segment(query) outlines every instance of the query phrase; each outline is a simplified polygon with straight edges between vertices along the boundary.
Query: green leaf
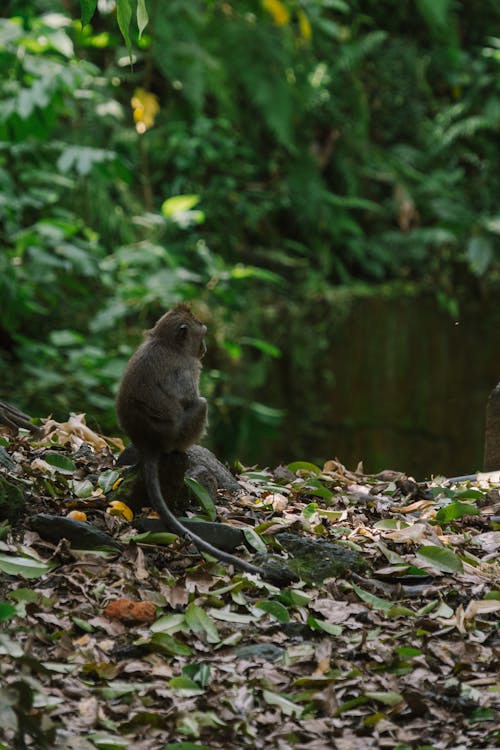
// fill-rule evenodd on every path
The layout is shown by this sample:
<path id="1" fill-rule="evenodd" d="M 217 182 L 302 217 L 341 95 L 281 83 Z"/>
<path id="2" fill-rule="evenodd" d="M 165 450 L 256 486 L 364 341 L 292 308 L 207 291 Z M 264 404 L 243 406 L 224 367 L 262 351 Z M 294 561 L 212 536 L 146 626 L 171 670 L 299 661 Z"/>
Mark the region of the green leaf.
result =
<path id="1" fill-rule="evenodd" d="M 267 548 L 265 543 L 260 536 L 252 527 L 247 527 L 242 529 L 246 541 L 258 552 L 263 554 L 267 553 Z"/>
<path id="2" fill-rule="evenodd" d="M 463 563 L 455 553 L 448 549 L 431 545 L 422 545 L 417 551 L 416 556 L 421 560 L 432 565 L 443 572 L 463 572 Z"/>
<path id="3" fill-rule="evenodd" d="M 498 716 L 493 709 L 486 707 L 477 707 L 473 710 L 469 720 L 472 723 L 487 721 L 495 721 L 495 718 L 498 718 Z"/>
<path id="4" fill-rule="evenodd" d="M 476 275 L 481 276 L 488 270 L 494 256 L 494 244 L 492 239 L 486 236 L 473 236 L 469 241 L 467 247 L 467 258 L 472 270 Z"/>
<path id="5" fill-rule="evenodd" d="M 239 263 L 233 266 L 230 272 L 232 278 L 240 280 L 249 278 L 253 278 L 272 283 L 282 284 L 283 280 L 281 276 L 273 271 L 255 266 L 247 265 Z"/>
<path id="6" fill-rule="evenodd" d="M 97 688 L 96 692 L 106 700 L 111 700 L 125 696 L 139 691 L 144 688 L 144 683 L 130 682 L 125 682 L 117 680 L 109 683 L 101 688 Z"/>
<path id="7" fill-rule="evenodd" d="M 52 452 L 48 451 L 43 455 L 43 459 L 50 465 L 56 468 L 60 474 L 71 474 L 76 471 L 76 465 L 73 460 L 63 453 L 57 452 Z"/>
<path id="8" fill-rule="evenodd" d="M 444 29 L 447 25 L 451 25 L 449 15 L 452 4 L 450 0 L 417 0 L 417 8 L 432 32 L 437 29 Z"/>
<path id="9" fill-rule="evenodd" d="M 79 175 L 84 176 L 89 175 L 94 165 L 114 160 L 117 156 L 113 151 L 81 146 L 66 146 L 57 160 L 57 167 L 60 173 L 66 174 L 71 170 L 75 170 Z M 86 276 L 95 276 L 94 269 L 88 258 L 79 248 L 73 247 L 72 253 L 69 254 L 71 260 L 71 254 L 73 255 L 73 260 L 88 264 Z M 62 254 L 67 255 L 71 246 L 67 246 L 61 250 L 67 250 Z"/>
<path id="10" fill-rule="evenodd" d="M 139 543 L 160 545 L 167 546 L 173 544 L 178 539 L 177 535 L 170 532 L 144 532 L 133 537 L 133 541 Z"/>
<path id="11" fill-rule="evenodd" d="M 139 40 L 142 36 L 142 34 L 149 21 L 149 17 L 146 9 L 145 0 L 137 0 L 137 22 L 139 34 Z"/>
<path id="12" fill-rule="evenodd" d="M 217 510 L 211 497 L 207 490 L 198 482 L 194 479 L 186 476 L 184 482 L 197 498 L 202 508 L 210 521 L 215 521 L 217 514 Z"/>
<path id="13" fill-rule="evenodd" d="M 368 698 L 389 706 L 394 706 L 400 704 L 405 700 L 401 694 L 394 691 L 381 692 L 373 691 L 369 691 L 364 694 Z"/>
<path id="14" fill-rule="evenodd" d="M 296 718 L 300 718 L 304 712 L 304 708 L 296 704 L 287 698 L 279 694 L 264 689 L 263 694 L 263 698 L 268 704 L 277 706 L 281 709 L 282 713 L 288 716 L 293 716 Z"/>
<path id="15" fill-rule="evenodd" d="M 190 710 L 182 711 L 176 719 L 176 728 L 178 732 L 184 735 L 199 736 L 203 729 L 216 728 L 226 726 L 226 724 L 222 719 L 218 717 L 214 711 L 207 710 L 203 711 L 198 711 L 191 708 Z M 179 743 L 182 747 L 184 743 Z"/>
<path id="16" fill-rule="evenodd" d="M 12 605 L 8 603 L 4 602 L 0 602 L 0 622 L 5 621 L 9 619 L 16 614 L 16 608 Z"/>
<path id="17" fill-rule="evenodd" d="M 31 589 L 27 588 L 19 588 L 9 593 L 9 598 L 10 598 L 19 603 L 28 603 L 33 604 L 37 602 L 39 598 L 39 594 Z"/>
<path id="18" fill-rule="evenodd" d="M 480 515 L 479 509 L 475 506 L 465 503 L 453 502 L 448 505 L 440 509 L 435 516 L 435 520 L 439 522 L 449 522 L 464 516 L 474 515 L 472 516 Z"/>
<path id="19" fill-rule="evenodd" d="M 201 607 L 200 607 L 192 603 L 186 608 L 185 615 L 185 620 L 190 629 L 194 632 L 205 632 L 209 643 L 219 643 L 221 640 L 217 629 L 212 620 Z"/>
<path id="20" fill-rule="evenodd" d="M 467 488 L 467 489 L 454 493 L 453 498 L 455 500 L 470 500 L 483 499 L 487 497 L 486 493 L 476 489 L 471 488 Z"/>
<path id="21" fill-rule="evenodd" d="M 304 461 L 297 461 L 289 464 L 288 468 L 291 472 L 295 473 L 298 471 L 305 471 L 309 472 L 313 474 L 321 474 L 321 469 L 314 464 Z"/>
<path id="22" fill-rule="evenodd" d="M 293 606 L 308 606 L 312 598 L 300 590 L 290 589 L 284 589 L 279 596 L 280 600 L 284 603 Z"/>
<path id="23" fill-rule="evenodd" d="M 121 476 L 120 472 L 113 470 L 107 470 L 100 475 L 98 481 L 98 485 L 106 494 L 112 490 L 115 483 Z"/>
<path id="24" fill-rule="evenodd" d="M 169 633 L 177 632 L 183 628 L 185 621 L 185 617 L 183 613 L 176 613 L 165 615 L 157 619 L 150 627 L 150 632 L 171 632 Z"/>
<path id="25" fill-rule="evenodd" d="M 496 590 L 493 590 L 485 594 L 484 599 L 487 600 L 500 600 L 500 591 Z"/>
<path id="26" fill-rule="evenodd" d="M 210 615 L 215 619 L 236 624 L 247 625 L 255 621 L 255 616 L 243 614 L 238 613 L 228 609 L 216 609 L 214 608 L 210 610 Z"/>
<path id="27" fill-rule="evenodd" d="M 282 623 L 286 623 L 290 621 L 290 616 L 288 611 L 286 607 L 282 604 L 276 601 L 270 600 L 265 600 L 263 601 L 257 602 L 256 607 L 262 610 L 268 614 L 275 619 Z"/>
<path id="28" fill-rule="evenodd" d="M 326 199 L 330 204 L 346 208 L 359 209 L 380 213 L 383 211 L 382 207 L 377 203 L 373 201 L 359 197 L 353 196 L 345 196 L 328 193 Z"/>
<path id="29" fill-rule="evenodd" d="M 111 735 L 103 732 L 89 735 L 89 740 L 100 750 L 124 750 L 130 746 L 128 740 L 115 735 Z"/>
<path id="30" fill-rule="evenodd" d="M 252 346 L 257 349 L 263 353 L 275 358 L 280 358 L 282 353 L 279 348 L 268 342 L 263 340 L 252 337 L 242 337 L 240 340 L 242 344 Z"/>
<path id="31" fill-rule="evenodd" d="M 212 750 L 209 746 L 203 745 L 196 743 L 188 741 L 182 741 L 178 742 L 170 743 L 164 746 L 164 750 Z"/>
<path id="32" fill-rule="evenodd" d="M 18 575 L 26 579 L 39 578 L 57 567 L 57 563 L 53 562 L 46 562 L 25 556 L 9 556 L 0 552 L 0 570 L 9 575 L 16 576 Z"/>
<path id="33" fill-rule="evenodd" d="M 333 636 L 337 637 L 341 635 L 343 630 L 342 626 L 336 624 L 332 624 L 327 622 L 323 620 L 320 620 L 312 616 L 308 616 L 307 620 L 307 624 L 311 629 L 316 630 L 321 630 L 326 633 Z"/>
<path id="34" fill-rule="evenodd" d="M 409 608 L 403 605 L 396 603 L 387 610 L 387 616 L 393 618 L 402 617 L 415 616 L 415 612 Z"/>
<path id="35" fill-rule="evenodd" d="M 72 483 L 72 489 L 75 496 L 79 498 L 86 498 L 91 496 L 94 489 L 94 487 L 91 481 L 87 479 L 82 480 L 74 480 Z"/>
<path id="36" fill-rule="evenodd" d="M 205 691 L 198 683 L 186 676 L 178 676 L 171 679 L 168 684 L 171 689 L 180 696 L 185 697 L 189 697 L 198 695 L 202 695 Z"/>
<path id="37" fill-rule="evenodd" d="M 80 0 L 81 12 L 81 22 L 83 27 L 88 24 L 92 18 L 95 12 L 97 5 L 97 0 Z"/>
<path id="38" fill-rule="evenodd" d="M 408 523 L 398 519 L 394 519 L 386 518 L 388 519 L 383 519 L 374 523 L 373 527 L 377 529 L 384 530 L 399 530 L 405 528 L 409 525 Z"/>
<path id="39" fill-rule="evenodd" d="M 161 211 L 164 216 L 168 218 L 173 218 L 176 214 L 185 212 L 190 210 L 200 202 L 200 195 L 190 194 L 192 195 L 178 195 L 165 200 L 161 207 Z"/>
<path id="40" fill-rule="evenodd" d="M 71 618 L 75 625 L 76 625 L 85 632 L 94 632 L 94 628 L 87 621 L 77 617 L 73 617 Z"/>
<path id="41" fill-rule="evenodd" d="M 375 609 L 377 609 L 388 612 L 394 605 L 394 603 L 383 599 L 363 590 L 355 584 L 351 583 L 352 587 L 360 598 L 364 601 L 369 604 Z"/>
<path id="42" fill-rule="evenodd" d="M 193 663 L 195 664 L 189 664 L 182 668 L 182 674 L 190 678 L 203 687 L 205 687 L 209 684 L 211 677 L 211 669 L 209 664 Z"/>
<path id="43" fill-rule="evenodd" d="M 339 716 L 348 711 L 354 708 L 367 702 L 366 696 L 360 696 L 355 698 L 351 699 L 340 705 L 334 715 Z"/>
<path id="44" fill-rule="evenodd" d="M 308 479 L 304 486 L 304 488 L 311 494 L 320 498 L 329 500 L 333 497 L 333 493 L 327 488 L 323 485 L 319 479 L 314 477 Z"/>
<path id="45" fill-rule="evenodd" d="M 310 520 L 313 515 L 318 512 L 318 504 L 316 503 L 309 503 L 304 509 L 303 507 L 302 513 L 303 517 L 307 520 Z"/>
<path id="46" fill-rule="evenodd" d="M 117 21 L 128 50 L 131 50 L 130 26 L 132 15 L 131 0 L 116 0 L 117 16 Z"/>
<path id="47" fill-rule="evenodd" d="M 398 654 L 399 658 L 403 659 L 414 658 L 423 654 L 421 649 L 409 646 L 398 647 L 394 651 Z"/>
<path id="48" fill-rule="evenodd" d="M 78 333 L 67 329 L 62 329 L 60 330 L 55 330 L 50 333 L 50 340 L 55 346 L 60 347 L 82 346 L 85 342 L 85 337 Z"/>
<path id="49" fill-rule="evenodd" d="M 190 656 L 192 652 L 190 647 L 168 634 L 164 633 L 154 633 L 149 642 L 154 649 L 168 655 L 177 656 Z"/>

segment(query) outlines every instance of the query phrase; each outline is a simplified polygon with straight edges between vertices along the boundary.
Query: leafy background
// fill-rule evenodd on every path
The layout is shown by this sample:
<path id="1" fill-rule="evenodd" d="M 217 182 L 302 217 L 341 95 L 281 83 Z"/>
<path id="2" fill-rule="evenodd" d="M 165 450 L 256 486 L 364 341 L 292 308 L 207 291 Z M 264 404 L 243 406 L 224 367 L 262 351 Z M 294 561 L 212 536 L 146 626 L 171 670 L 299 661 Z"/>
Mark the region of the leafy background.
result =
<path id="1" fill-rule="evenodd" d="M 397 454 L 382 443 L 391 421 L 398 444 L 411 429 L 422 439 L 417 453 L 440 455 L 433 430 L 438 419 L 453 422 L 459 442 L 465 443 L 498 367 L 498 238 L 499 4 L 419 0 L 412 4 L 323 0 L 243 2 L 102 2 L 92 18 L 95 2 L 5 1 L 0 12 L 0 191 L 1 395 L 35 414 L 87 410 L 90 422 L 115 435 L 113 390 L 140 332 L 177 299 L 193 300 L 211 325 L 204 389 L 213 405 L 211 439 L 221 455 L 272 461 L 271 447 L 285 437 L 307 459 L 319 434 L 321 446 L 346 445 L 349 425 L 375 446 L 378 466 Z M 108 491 L 116 485 L 110 446 L 77 416 L 64 423 L 46 421 L 43 439 L 1 430 L 1 495 L 12 526 L 1 524 L 0 745 L 18 747 L 192 749 L 235 747 L 305 747 L 484 748 L 498 744 L 499 488 L 484 480 L 417 483 L 397 471 L 370 476 L 331 460 L 321 467 L 302 461 L 272 469 L 240 472 L 241 494 L 217 494 L 218 518 L 256 531 L 282 556 L 288 529 L 314 550 L 311 576 L 283 590 L 217 565 L 177 542 L 164 546 L 136 535 Z M 46 542 L 26 527 L 35 510 L 66 515 L 71 508 L 126 545 L 106 558 Z M 368 565 L 364 571 L 317 573 L 336 544 Z M 28 518 L 12 520 L 13 498 L 21 500 Z M 458 401 L 473 404 L 467 420 Z M 128 606 L 143 617 L 129 620 Z"/>

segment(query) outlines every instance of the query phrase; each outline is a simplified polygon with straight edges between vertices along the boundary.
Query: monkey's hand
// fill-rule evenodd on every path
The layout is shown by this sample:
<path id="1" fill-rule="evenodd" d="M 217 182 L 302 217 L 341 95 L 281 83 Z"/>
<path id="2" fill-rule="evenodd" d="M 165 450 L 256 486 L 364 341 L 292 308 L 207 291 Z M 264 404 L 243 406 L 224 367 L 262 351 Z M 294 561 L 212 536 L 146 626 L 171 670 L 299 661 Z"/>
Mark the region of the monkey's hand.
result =
<path id="1" fill-rule="evenodd" d="M 184 450 L 197 442 L 204 432 L 207 421 L 207 402 L 205 398 L 201 397 L 197 397 L 184 407 L 184 411 L 181 419 L 180 430 L 180 443 L 184 446 L 180 449 Z"/>

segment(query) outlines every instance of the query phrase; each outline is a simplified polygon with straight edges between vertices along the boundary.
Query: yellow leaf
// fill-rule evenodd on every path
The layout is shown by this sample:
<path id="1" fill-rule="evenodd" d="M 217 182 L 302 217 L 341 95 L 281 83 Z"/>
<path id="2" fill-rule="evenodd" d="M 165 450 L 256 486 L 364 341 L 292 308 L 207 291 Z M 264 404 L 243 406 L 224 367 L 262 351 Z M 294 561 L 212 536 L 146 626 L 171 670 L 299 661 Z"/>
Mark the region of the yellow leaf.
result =
<path id="1" fill-rule="evenodd" d="M 284 3 L 279 0 L 263 0 L 263 6 L 268 13 L 272 16 L 276 25 L 280 26 L 287 25 L 290 21 L 290 12 Z"/>
<path id="2" fill-rule="evenodd" d="M 153 93 L 149 92 L 142 88 L 137 88 L 131 100 L 131 104 L 133 111 L 133 115 L 137 132 L 143 133 L 154 125 L 154 120 L 160 109 L 157 96 Z"/>
<path id="3" fill-rule="evenodd" d="M 133 513 L 129 506 L 122 502 L 117 500 L 113 500 L 109 505 L 107 511 L 109 514 L 123 517 L 125 520 L 130 521 L 133 519 Z"/>
<path id="4" fill-rule="evenodd" d="M 308 18 L 304 11 L 298 8 L 297 15 L 301 37 L 305 41 L 309 41 L 312 36 L 312 28 Z"/>

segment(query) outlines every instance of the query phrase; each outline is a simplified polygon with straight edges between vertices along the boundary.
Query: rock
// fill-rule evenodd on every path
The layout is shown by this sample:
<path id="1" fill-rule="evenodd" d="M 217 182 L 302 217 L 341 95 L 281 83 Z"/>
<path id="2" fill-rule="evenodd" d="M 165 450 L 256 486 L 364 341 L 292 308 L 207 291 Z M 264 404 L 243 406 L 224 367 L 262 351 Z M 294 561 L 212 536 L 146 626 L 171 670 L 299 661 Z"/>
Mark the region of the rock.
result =
<path id="1" fill-rule="evenodd" d="M 232 552 L 239 546 L 245 543 L 245 537 L 242 529 L 220 523 L 182 518 L 180 519 L 187 529 L 191 531 L 209 543 L 224 551 Z M 155 532 L 168 531 L 168 529 L 161 519 L 137 518 L 133 522 L 134 527 L 142 532 L 149 531 Z"/>
<path id="2" fill-rule="evenodd" d="M 357 572 L 365 570 L 367 565 L 362 556 L 343 545 L 325 541 L 321 539 L 310 539 L 285 532 L 278 535 L 277 539 L 281 545 L 291 556 L 287 561 L 289 567 L 302 579 L 311 584 L 319 583 L 328 578 L 348 577 L 352 571 Z"/>
<path id="3" fill-rule="evenodd" d="M 119 550 L 124 547 L 108 534 L 98 529 L 88 522 L 78 521 L 61 516 L 46 514 L 36 514 L 30 518 L 29 525 L 44 539 L 56 544 L 63 538 L 67 539 L 72 547 L 76 549 L 108 549 Z"/>
<path id="4" fill-rule="evenodd" d="M 268 661 L 274 661 L 282 657 L 285 653 L 284 649 L 272 643 L 257 643 L 237 648 L 234 652 L 235 658 L 251 661 L 257 660 Z"/>
<path id="5" fill-rule="evenodd" d="M 171 454 L 163 454 L 159 465 L 160 483 L 164 497 L 168 498 L 169 505 L 176 514 L 183 513 L 186 509 L 191 496 L 190 492 L 184 484 L 184 476 L 194 479 L 207 490 L 211 497 L 215 499 L 218 489 L 236 491 L 241 489 L 240 485 L 226 467 L 207 449 L 201 446 L 195 445 L 188 449 L 186 453 L 175 452 Z M 119 496 L 134 510 L 149 505 L 145 486 L 140 469 L 139 457 L 134 446 L 131 444 L 119 455 L 116 466 L 131 466 L 120 487 Z"/>
<path id="6" fill-rule="evenodd" d="M 485 443 L 484 452 L 484 472 L 500 470 L 500 382 L 496 387 L 492 390 L 488 399 L 486 411 Z"/>

